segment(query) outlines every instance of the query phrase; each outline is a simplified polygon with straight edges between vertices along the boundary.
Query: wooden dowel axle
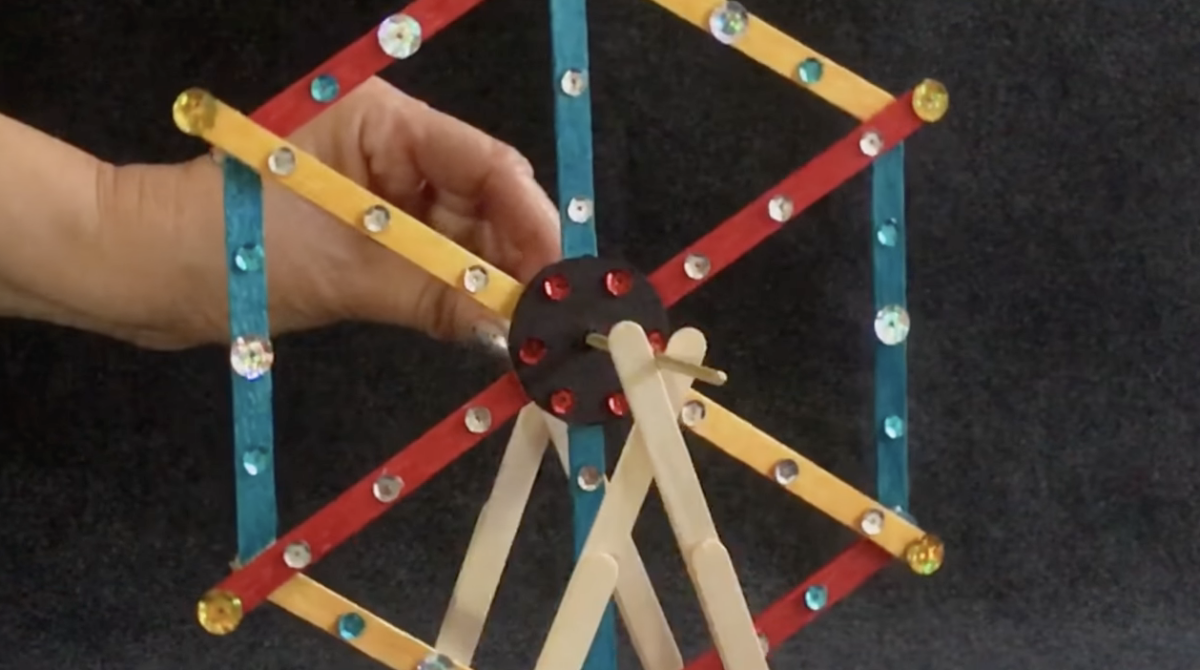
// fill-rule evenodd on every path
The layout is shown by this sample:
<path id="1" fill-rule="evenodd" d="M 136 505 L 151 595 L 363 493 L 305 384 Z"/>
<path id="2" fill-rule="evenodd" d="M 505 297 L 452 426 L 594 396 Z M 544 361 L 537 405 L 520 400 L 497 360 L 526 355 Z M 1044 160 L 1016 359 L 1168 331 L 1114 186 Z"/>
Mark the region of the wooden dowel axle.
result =
<path id="1" fill-rule="evenodd" d="M 723 386 L 729 378 L 725 372 L 717 369 L 680 360 L 660 351 L 655 357 L 656 366 L 661 369 L 690 377 L 713 386 Z M 591 347 L 605 352 L 609 351 L 607 336 L 599 333 L 589 333 L 584 340 Z"/>

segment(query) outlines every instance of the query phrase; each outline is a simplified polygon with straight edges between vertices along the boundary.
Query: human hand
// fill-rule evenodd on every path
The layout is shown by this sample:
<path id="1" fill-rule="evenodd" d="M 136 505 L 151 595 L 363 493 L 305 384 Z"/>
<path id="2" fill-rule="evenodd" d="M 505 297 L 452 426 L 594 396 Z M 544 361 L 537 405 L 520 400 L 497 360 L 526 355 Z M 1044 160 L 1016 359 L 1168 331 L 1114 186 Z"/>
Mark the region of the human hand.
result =
<path id="1" fill-rule="evenodd" d="M 290 138 L 296 146 L 524 282 L 559 256 L 558 212 L 534 179 L 529 162 L 511 147 L 398 91 L 380 79 L 370 79 Z M 90 328 L 152 348 L 172 349 L 228 340 L 228 314 L 220 168 L 207 156 L 176 166 L 129 166 L 116 169 L 102 209 L 99 249 L 110 262 L 85 293 Z M 473 326 L 497 317 L 401 257 L 264 178 L 264 228 L 271 328 L 277 333 L 309 328 L 343 320 L 365 320 L 411 327 L 443 340 L 471 337 Z"/>

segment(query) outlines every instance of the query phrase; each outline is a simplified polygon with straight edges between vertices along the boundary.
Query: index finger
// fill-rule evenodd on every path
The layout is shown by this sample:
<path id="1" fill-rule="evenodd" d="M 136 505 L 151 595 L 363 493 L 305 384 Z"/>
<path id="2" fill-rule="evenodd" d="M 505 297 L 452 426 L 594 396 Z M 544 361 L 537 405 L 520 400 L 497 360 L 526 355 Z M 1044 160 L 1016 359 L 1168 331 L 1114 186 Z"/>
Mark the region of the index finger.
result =
<path id="1" fill-rule="evenodd" d="M 402 114 L 401 126 L 408 137 L 401 144 L 411 162 L 430 185 L 440 192 L 452 196 L 443 200 L 471 210 L 455 212 L 460 215 L 488 221 L 493 225 L 502 243 L 514 247 L 520 254 L 517 273 L 524 280 L 561 257 L 560 228 L 558 210 L 535 179 L 529 161 L 512 147 L 458 119 L 401 94 L 398 108 L 390 112 Z M 395 137 L 391 139 L 379 145 L 395 149 Z M 396 126 L 392 124 L 368 124 L 368 127 Z"/>

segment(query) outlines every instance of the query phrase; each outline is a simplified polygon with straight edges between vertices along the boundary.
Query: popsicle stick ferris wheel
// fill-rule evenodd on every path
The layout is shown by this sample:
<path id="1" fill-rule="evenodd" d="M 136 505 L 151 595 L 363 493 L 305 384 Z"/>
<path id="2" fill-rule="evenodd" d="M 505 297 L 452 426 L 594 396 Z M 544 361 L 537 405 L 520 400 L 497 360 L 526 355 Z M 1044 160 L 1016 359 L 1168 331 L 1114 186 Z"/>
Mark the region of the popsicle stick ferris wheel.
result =
<path id="1" fill-rule="evenodd" d="M 247 117 L 199 88 L 182 92 L 172 109 L 179 128 L 210 143 L 222 157 L 229 278 L 238 550 L 233 572 L 202 597 L 196 611 L 203 629 L 219 636 L 233 632 L 247 613 L 269 600 L 393 669 L 469 669 L 544 452 L 552 446 L 563 466 L 573 504 L 575 567 L 537 660 L 536 670 L 610 670 L 616 667 L 615 617 L 623 618 L 637 656 L 646 670 L 718 668 L 765 669 L 770 650 L 897 558 L 919 575 L 933 574 L 943 563 L 943 544 L 919 527 L 908 511 L 905 278 L 903 141 L 924 124 L 940 120 L 949 106 L 946 88 L 932 79 L 895 98 L 752 15 L 739 3 L 708 0 L 652 0 L 663 8 L 860 120 L 861 125 L 650 274 L 597 254 L 593 182 L 585 0 L 550 0 L 554 70 L 547 79 L 555 99 L 563 257 L 525 286 L 283 139 L 392 61 L 409 59 L 430 39 L 482 0 L 416 0 Z M 273 179 L 512 323 L 506 342 L 513 369 L 298 526 L 278 536 L 273 468 L 272 365 L 262 224 L 261 178 Z M 874 275 L 873 329 L 877 338 L 875 395 L 877 491 L 864 494 L 692 388 L 696 383 L 723 384 L 727 374 L 704 364 L 709 343 L 698 329 L 671 331 L 666 310 L 852 176 L 870 166 L 874 174 L 870 241 Z M 420 641 L 306 576 L 304 571 L 502 425 L 516 418 L 490 497 L 482 509 L 436 641 Z M 686 429 L 854 531 L 860 540 L 756 617 L 752 616 L 728 552 L 719 536 L 683 438 Z M 652 483 L 656 484 L 711 633 L 714 650 L 686 664 L 630 534 Z M 604 425 L 627 415 L 634 424 L 611 475 L 605 462 Z"/>

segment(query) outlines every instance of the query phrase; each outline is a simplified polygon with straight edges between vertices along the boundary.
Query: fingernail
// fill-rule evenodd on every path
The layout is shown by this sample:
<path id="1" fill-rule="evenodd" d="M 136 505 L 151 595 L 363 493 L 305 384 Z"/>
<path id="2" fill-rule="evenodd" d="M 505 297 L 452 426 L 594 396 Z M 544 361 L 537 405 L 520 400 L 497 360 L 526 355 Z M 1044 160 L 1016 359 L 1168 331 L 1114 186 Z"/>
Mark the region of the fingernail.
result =
<path id="1" fill-rule="evenodd" d="M 472 326 L 472 335 L 475 343 L 490 354 L 504 358 L 508 358 L 508 325 L 487 321 L 482 321 Z"/>

